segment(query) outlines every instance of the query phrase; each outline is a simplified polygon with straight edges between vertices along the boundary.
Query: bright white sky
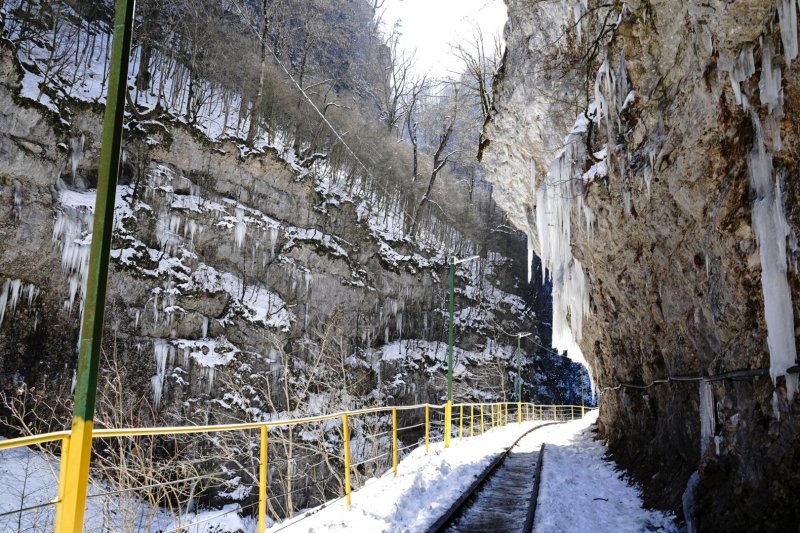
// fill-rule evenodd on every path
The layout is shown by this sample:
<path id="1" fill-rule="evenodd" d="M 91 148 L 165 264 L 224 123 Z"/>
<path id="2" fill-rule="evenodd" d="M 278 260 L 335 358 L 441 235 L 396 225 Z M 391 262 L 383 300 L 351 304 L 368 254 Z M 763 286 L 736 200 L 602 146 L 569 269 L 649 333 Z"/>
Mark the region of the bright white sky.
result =
<path id="1" fill-rule="evenodd" d="M 503 0 L 388 0 L 384 6 L 386 31 L 391 31 L 392 24 L 398 19 L 402 21 L 400 46 L 409 54 L 416 50 L 417 70 L 420 73 L 430 72 L 434 77 L 443 77 L 448 73 L 461 70 L 461 62 L 451 53 L 451 44 L 460 43 L 467 45 L 472 41 L 476 25 L 480 27 L 489 50 L 495 34 L 502 36 L 502 31 L 507 18 L 507 10 Z"/>

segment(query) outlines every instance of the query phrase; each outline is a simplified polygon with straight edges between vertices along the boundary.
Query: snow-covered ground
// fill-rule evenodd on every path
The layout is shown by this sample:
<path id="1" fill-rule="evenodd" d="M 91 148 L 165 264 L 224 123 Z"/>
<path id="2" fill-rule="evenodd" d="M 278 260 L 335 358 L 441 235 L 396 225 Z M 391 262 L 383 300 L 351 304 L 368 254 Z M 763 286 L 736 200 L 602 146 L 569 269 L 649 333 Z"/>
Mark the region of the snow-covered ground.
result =
<path id="1" fill-rule="evenodd" d="M 521 424 L 511 424 L 482 436 L 453 441 L 450 449 L 444 450 L 442 443 L 433 444 L 428 455 L 424 455 L 424 447 L 414 451 L 399 464 L 397 479 L 390 473 L 369 481 L 362 489 L 352 494 L 352 506 L 347 510 L 343 498 L 273 526 L 269 531 L 421 531 L 426 529 L 449 507 L 496 455 L 510 445 L 523 433 L 538 423 L 528 422 Z M 673 518 L 663 513 L 644 509 L 638 488 L 627 483 L 613 464 L 604 459 L 605 447 L 592 439 L 591 426 L 596 419 L 596 411 L 575 422 L 547 426 L 533 433 L 524 443 L 526 448 L 537 448 L 544 441 L 547 445 L 535 527 L 536 532 L 571 531 L 678 531 Z"/>
<path id="2" fill-rule="evenodd" d="M 604 459 L 607 449 L 601 442 L 595 441 L 592 427 L 597 417 L 597 411 L 592 411 L 582 419 L 560 425 L 548 431 L 534 530 L 541 533 L 563 531 L 578 532 L 631 532 L 654 531 L 672 532 L 678 530 L 673 517 L 662 512 L 644 509 L 639 488 L 628 483 L 614 464 Z"/>
<path id="3" fill-rule="evenodd" d="M 459 496 L 496 455 L 512 444 L 517 438 L 541 422 L 524 422 L 488 431 L 487 435 L 453 439 L 450 449 L 444 449 L 441 442 L 431 443 L 427 456 L 423 445 L 414 450 L 400 462 L 396 479 L 390 472 L 366 482 L 363 488 L 353 493 L 351 509 L 347 509 L 343 498 L 299 514 L 291 519 L 273 525 L 266 531 L 421 531 L 430 526 Z M 593 439 L 592 425 L 596 419 L 595 411 L 576 421 L 543 427 L 524 440 L 524 451 L 533 451 L 547 442 L 534 530 L 538 532 L 602 532 L 679 531 L 673 517 L 658 511 L 644 509 L 639 489 L 625 481 L 613 464 L 604 459 L 606 447 Z M 137 531 L 167 530 L 192 524 L 187 530 L 194 533 L 232 531 L 256 532 L 255 518 L 241 518 L 238 504 L 218 510 L 173 515 L 163 510 L 154 510 L 141 501 L 105 501 L 90 498 L 87 516 L 87 531 L 98 531 L 119 521 L 122 506 L 140 526 Z M 47 502 L 55 496 L 58 460 L 45 461 L 39 453 L 26 450 L 12 450 L 0 453 L 0 482 L 14 488 L 0 494 L 0 513 Z M 20 523 L 27 531 L 46 531 L 53 525 L 53 506 L 25 512 Z M 17 515 L 0 517 L 0 528 L 17 527 Z M 93 486 L 89 493 L 103 492 L 103 487 Z"/>

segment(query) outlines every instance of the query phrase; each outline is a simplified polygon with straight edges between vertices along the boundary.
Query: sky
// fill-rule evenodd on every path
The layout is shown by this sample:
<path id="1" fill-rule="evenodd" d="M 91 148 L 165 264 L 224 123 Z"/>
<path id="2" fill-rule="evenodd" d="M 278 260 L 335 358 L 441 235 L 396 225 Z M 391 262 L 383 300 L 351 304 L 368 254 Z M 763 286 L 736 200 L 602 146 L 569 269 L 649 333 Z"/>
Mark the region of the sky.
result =
<path id="1" fill-rule="evenodd" d="M 476 24 L 480 28 L 487 43 L 492 41 L 491 36 L 496 35 L 502 36 L 502 30 L 507 18 L 507 10 L 503 0 L 387 0 L 383 8 L 387 32 L 397 19 L 401 20 L 401 33 L 400 46 L 409 54 L 416 50 L 417 70 L 419 74 L 428 72 L 436 77 L 442 77 L 447 74 L 461 69 L 461 62 L 451 53 L 451 44 L 458 43 L 469 45 L 473 38 Z"/>

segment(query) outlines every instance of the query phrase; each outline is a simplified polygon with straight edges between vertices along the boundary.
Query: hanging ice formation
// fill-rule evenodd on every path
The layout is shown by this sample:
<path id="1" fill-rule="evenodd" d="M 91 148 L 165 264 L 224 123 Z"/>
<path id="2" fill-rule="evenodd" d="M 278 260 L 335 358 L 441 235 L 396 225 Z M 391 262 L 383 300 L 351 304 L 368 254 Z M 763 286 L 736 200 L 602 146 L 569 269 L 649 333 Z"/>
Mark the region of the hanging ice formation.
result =
<path id="1" fill-rule="evenodd" d="M 247 228 L 245 220 L 245 216 L 244 211 L 241 207 L 237 207 L 235 211 L 236 215 L 236 224 L 234 229 L 236 249 L 239 250 L 243 244 L 246 234 Z"/>
<path id="2" fill-rule="evenodd" d="M 779 124 L 783 114 L 782 72 L 779 66 L 773 65 L 774 47 L 771 35 L 762 36 L 762 71 L 759 83 L 759 100 L 767 109 L 767 116 L 763 125 L 755 109 L 750 113 L 754 131 L 753 146 L 747 158 L 750 189 L 754 197 L 752 209 L 752 224 L 759 250 L 765 322 L 767 327 L 767 341 L 770 357 L 770 374 L 774 383 L 780 375 L 785 377 L 788 400 L 792 400 L 798 389 L 798 375 L 786 373 L 790 367 L 796 365 L 796 350 L 792 299 L 787 277 L 787 238 L 794 237 L 785 217 L 781 187 L 784 176 L 774 169 L 772 152 L 782 150 Z M 798 55 L 797 0 L 776 0 L 786 68 Z M 740 83 L 749 79 L 756 71 L 752 45 L 746 45 L 738 54 L 729 71 L 735 98 L 745 111 L 750 110 L 748 96 L 742 92 Z"/>
<path id="3" fill-rule="evenodd" d="M 74 137 L 70 140 L 71 150 L 70 154 L 71 174 L 73 185 L 79 185 L 77 182 L 78 177 L 77 172 L 77 168 L 84 156 L 84 151 L 85 137 L 83 133 L 80 136 Z"/>
<path id="4" fill-rule="evenodd" d="M 14 185 L 13 200 L 13 209 L 14 217 L 17 221 L 21 219 L 22 197 L 22 189 L 20 181 L 15 181 Z"/>
<path id="5" fill-rule="evenodd" d="M 579 261 L 571 255 L 571 215 L 573 207 L 573 199 L 577 199 L 578 209 L 585 213 L 589 210 L 583 203 L 581 162 L 585 161 L 584 144 L 576 132 L 567 137 L 565 147 L 556 158 L 537 192 L 536 223 L 542 264 L 549 274 L 553 284 L 553 327 L 552 346 L 560 352 L 566 350 L 570 358 L 577 362 L 586 364 L 578 344 L 581 338 L 583 316 L 588 310 L 588 290 L 582 267 Z"/>
<path id="6" fill-rule="evenodd" d="M 153 403 L 155 408 L 159 407 L 165 386 L 166 367 L 168 362 L 170 363 L 174 360 L 175 350 L 174 346 L 167 341 L 159 339 L 154 341 L 154 356 L 156 367 L 156 374 L 151 377 L 151 384 L 153 391 Z"/>
<path id="7" fill-rule="evenodd" d="M 754 145 L 748 157 L 748 167 L 750 175 L 750 186 L 756 197 L 752 209 L 752 222 L 758 245 L 761 264 L 761 278 L 767 328 L 767 339 L 770 355 L 770 374 L 774 382 L 780 376 L 786 376 L 787 394 L 790 402 L 798 388 L 798 375 L 787 374 L 787 370 L 796 364 L 796 350 L 794 333 L 793 308 L 787 274 L 786 240 L 791 230 L 785 219 L 779 176 L 776 181 L 773 177 L 772 155 L 765 149 L 762 129 L 758 117 L 753 113 Z"/>
<path id="8" fill-rule="evenodd" d="M 57 211 L 53 234 L 53 241 L 61 243 L 61 258 L 62 270 L 68 275 L 68 298 L 64 303 L 64 308 L 70 313 L 77 296 L 80 292 L 82 306 L 88 272 L 90 248 L 91 244 L 92 210 L 85 207 L 78 207 L 64 206 L 61 211 Z"/>
<path id="9" fill-rule="evenodd" d="M 701 436 L 700 445 L 700 454 L 703 455 L 713 439 L 715 432 L 715 405 L 710 383 L 702 379 L 699 383 L 699 403 Z"/>
<path id="10" fill-rule="evenodd" d="M 18 304 L 20 296 L 24 296 L 28 306 L 32 306 L 33 300 L 39 295 L 39 289 L 33 284 L 28 284 L 24 283 L 19 279 L 7 279 L 3 284 L 0 293 L 0 325 L 2 325 L 7 308 L 10 313 L 14 312 Z"/>

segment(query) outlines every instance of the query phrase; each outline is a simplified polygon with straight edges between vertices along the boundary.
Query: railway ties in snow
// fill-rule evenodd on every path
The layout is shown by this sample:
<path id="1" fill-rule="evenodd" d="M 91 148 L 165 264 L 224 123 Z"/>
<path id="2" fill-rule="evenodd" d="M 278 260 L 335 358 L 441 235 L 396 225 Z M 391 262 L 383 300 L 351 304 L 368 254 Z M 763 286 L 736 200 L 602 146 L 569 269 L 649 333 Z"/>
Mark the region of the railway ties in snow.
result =
<path id="1" fill-rule="evenodd" d="M 510 447 L 496 458 L 438 521 L 431 526 L 428 532 L 518 532 L 529 533 L 532 528 L 538 492 L 538 481 L 541 470 L 541 458 L 544 446 L 534 432 L 538 429 L 549 424 L 543 424 L 525 433 Z"/>

